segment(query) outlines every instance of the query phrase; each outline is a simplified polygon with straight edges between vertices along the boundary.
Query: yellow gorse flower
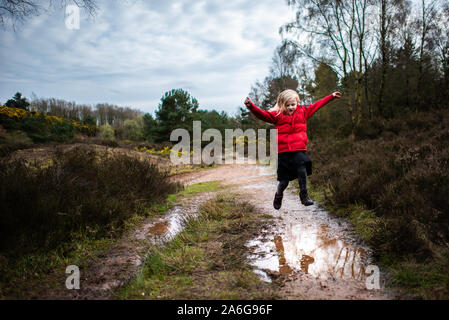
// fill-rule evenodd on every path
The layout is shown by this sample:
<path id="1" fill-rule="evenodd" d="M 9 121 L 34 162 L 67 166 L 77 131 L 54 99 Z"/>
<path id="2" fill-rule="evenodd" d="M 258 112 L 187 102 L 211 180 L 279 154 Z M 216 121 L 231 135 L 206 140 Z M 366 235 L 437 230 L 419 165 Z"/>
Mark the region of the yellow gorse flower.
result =
<path id="1" fill-rule="evenodd" d="M 170 154 L 171 152 L 175 152 L 167 146 L 160 150 L 156 150 L 153 148 L 148 148 L 145 146 L 141 147 L 135 147 L 134 150 L 141 152 L 145 152 L 151 154 L 156 154 L 166 156 Z"/>
<path id="2" fill-rule="evenodd" d="M 23 109 L 6 107 L 7 106 L 0 106 L 0 120 L 4 120 L 8 119 L 12 120 L 19 121 L 28 116 L 33 117 L 38 117 L 42 115 L 36 110 L 28 111 Z M 54 123 L 56 122 L 61 123 L 64 121 L 68 121 L 79 131 L 86 134 L 91 135 L 95 135 L 99 128 L 95 124 L 94 126 L 88 125 L 78 122 L 74 120 L 68 120 L 58 116 L 44 115 L 44 119 L 49 123 Z"/>

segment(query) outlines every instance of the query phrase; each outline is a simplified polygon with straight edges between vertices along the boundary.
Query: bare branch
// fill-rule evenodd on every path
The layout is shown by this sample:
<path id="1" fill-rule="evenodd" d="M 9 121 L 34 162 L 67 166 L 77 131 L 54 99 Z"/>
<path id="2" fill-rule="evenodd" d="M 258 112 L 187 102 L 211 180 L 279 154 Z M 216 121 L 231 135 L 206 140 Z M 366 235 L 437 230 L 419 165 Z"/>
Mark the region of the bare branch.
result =
<path id="1" fill-rule="evenodd" d="M 0 0 L 0 26 L 4 28 L 9 24 L 14 28 L 16 22 L 24 23 L 29 18 L 41 14 L 45 9 L 43 1 L 35 0 Z M 97 7 L 95 0 L 47 0 L 47 7 L 50 7 L 58 2 L 62 8 L 66 7 L 69 4 L 74 4 L 83 9 L 91 16 L 95 15 Z"/>

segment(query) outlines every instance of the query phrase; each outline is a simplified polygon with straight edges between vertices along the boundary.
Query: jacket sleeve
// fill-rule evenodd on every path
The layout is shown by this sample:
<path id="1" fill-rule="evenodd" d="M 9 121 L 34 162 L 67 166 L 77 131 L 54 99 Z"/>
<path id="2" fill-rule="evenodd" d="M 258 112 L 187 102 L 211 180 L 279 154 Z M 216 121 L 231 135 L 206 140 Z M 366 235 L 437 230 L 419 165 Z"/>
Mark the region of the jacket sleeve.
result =
<path id="1" fill-rule="evenodd" d="M 263 121 L 275 124 L 277 119 L 276 118 L 273 114 L 268 111 L 260 109 L 255 105 L 252 102 L 251 105 L 248 107 L 247 108 L 259 119 Z"/>
<path id="2" fill-rule="evenodd" d="M 317 111 L 322 107 L 332 100 L 334 99 L 334 97 L 332 93 L 331 95 L 327 96 L 324 98 L 314 103 L 309 105 L 310 106 L 305 107 L 305 111 L 306 119 L 307 120 Z"/>

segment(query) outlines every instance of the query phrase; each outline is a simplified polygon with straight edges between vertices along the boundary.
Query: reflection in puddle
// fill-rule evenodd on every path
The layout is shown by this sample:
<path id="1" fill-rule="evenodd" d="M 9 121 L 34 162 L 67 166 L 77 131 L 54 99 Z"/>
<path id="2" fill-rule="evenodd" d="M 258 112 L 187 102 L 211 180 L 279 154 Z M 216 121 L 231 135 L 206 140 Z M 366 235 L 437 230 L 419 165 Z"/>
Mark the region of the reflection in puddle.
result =
<path id="1" fill-rule="evenodd" d="M 282 239 L 282 237 L 278 236 L 277 235 L 274 239 L 275 246 L 278 253 L 279 263 L 279 272 L 282 274 L 289 274 L 293 271 L 292 270 L 288 265 L 284 254 L 284 249 Z"/>
<path id="2" fill-rule="evenodd" d="M 172 209 L 171 213 L 166 216 L 166 218 L 168 221 L 168 225 L 166 233 L 166 239 L 164 240 L 170 240 L 176 236 L 176 234 L 180 232 L 183 228 L 184 222 L 189 219 L 194 217 L 197 214 L 186 215 L 186 214 L 181 206 L 176 206 Z"/>
<path id="3" fill-rule="evenodd" d="M 176 206 L 170 209 L 170 213 L 163 217 L 144 226 L 143 232 L 140 232 L 135 235 L 136 238 L 141 240 L 145 239 L 149 239 L 155 243 L 161 243 L 169 241 L 175 237 L 179 232 L 183 230 L 185 221 L 192 218 L 196 216 L 196 213 L 192 214 L 186 214 L 185 209 L 181 206 Z"/>
<path id="4" fill-rule="evenodd" d="M 267 179 L 248 184 L 241 188 L 247 190 L 252 197 L 252 202 L 266 212 L 270 213 L 279 220 L 273 230 L 273 235 L 264 238 L 260 237 L 248 242 L 247 246 L 251 247 L 253 253 L 249 258 L 257 269 L 289 274 L 295 271 L 300 271 L 313 277 L 324 279 L 352 279 L 363 280 L 365 276 L 365 266 L 369 264 L 371 258 L 368 250 L 356 243 L 348 231 L 350 226 L 340 219 L 331 217 L 325 210 L 320 209 L 317 204 L 306 208 L 299 203 L 297 192 L 285 192 L 281 210 L 274 210 L 271 201 L 267 201 L 267 191 L 276 189 L 276 183 Z M 270 168 L 262 167 L 259 175 L 273 174 Z"/>
<path id="5" fill-rule="evenodd" d="M 149 228 L 148 232 L 151 234 L 160 235 L 166 233 L 168 228 L 168 221 L 161 221 L 163 222 L 156 223 L 152 226 Z"/>
<path id="6" fill-rule="evenodd" d="M 284 253 L 288 264 L 294 267 L 300 267 L 303 272 L 308 273 L 315 277 L 328 278 L 329 276 L 343 279 L 347 278 L 362 279 L 365 271 L 364 264 L 366 260 L 366 253 L 364 249 L 353 244 L 347 242 L 329 233 L 329 229 L 325 226 L 318 229 L 312 225 L 292 224 L 287 229 L 284 238 Z"/>
<path id="7" fill-rule="evenodd" d="M 327 228 L 314 228 L 311 226 L 305 226 L 301 224 L 291 225 L 283 236 L 278 235 L 274 237 L 273 241 L 252 240 L 249 245 L 257 248 L 256 253 L 252 258 L 254 265 L 260 269 L 267 269 L 278 272 L 282 274 L 290 274 L 295 269 L 318 278 L 328 279 L 329 277 L 334 278 L 346 279 L 350 278 L 362 280 L 365 276 L 365 266 L 367 258 L 367 254 L 365 250 L 360 247 L 337 238 L 329 238 L 330 234 L 322 233 Z"/>
<path id="8" fill-rule="evenodd" d="M 258 275 L 260 279 L 266 282 L 272 283 L 270 282 L 272 282 L 270 277 L 267 274 L 267 273 L 261 270 L 257 269 L 253 270 L 254 273 Z"/>
<path id="9" fill-rule="evenodd" d="M 301 259 L 300 262 L 300 266 L 302 271 L 307 274 L 308 272 L 309 265 L 315 261 L 313 257 L 303 254 Z"/>
<path id="10" fill-rule="evenodd" d="M 274 247 L 274 242 L 270 241 L 262 241 L 259 239 L 248 241 L 247 246 L 254 249 L 254 254 L 250 255 L 250 260 L 254 262 L 254 265 L 260 269 L 266 269 L 274 271 L 279 269 L 279 261 L 275 246 Z"/>

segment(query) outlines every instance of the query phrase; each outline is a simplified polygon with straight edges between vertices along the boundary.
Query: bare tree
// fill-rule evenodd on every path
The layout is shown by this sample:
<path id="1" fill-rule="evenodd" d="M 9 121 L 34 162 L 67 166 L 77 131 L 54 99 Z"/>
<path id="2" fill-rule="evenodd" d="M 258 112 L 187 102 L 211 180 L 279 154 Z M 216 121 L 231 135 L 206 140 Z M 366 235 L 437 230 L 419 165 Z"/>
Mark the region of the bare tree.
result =
<path id="1" fill-rule="evenodd" d="M 9 19 L 22 21 L 26 18 L 30 16 L 37 15 L 39 12 L 40 6 L 33 1 L 19 0 L 0 0 L 0 23 L 3 27 L 5 24 L 5 20 Z"/>
<path id="2" fill-rule="evenodd" d="M 443 18 L 444 8 L 440 0 L 421 0 L 419 9 L 420 13 L 418 18 L 415 22 L 415 25 L 419 39 L 419 67 L 418 90 L 419 105 L 423 106 L 425 102 L 425 99 L 423 95 L 423 77 L 426 51 L 432 53 L 438 45 L 442 38 L 438 36 L 441 35 L 442 26 L 447 21 L 443 21 L 442 16 Z"/>
<path id="3" fill-rule="evenodd" d="M 94 15 L 96 11 L 97 7 L 95 0 L 47 0 L 45 5 L 44 1 L 34 0 L 0 0 L 0 26 L 5 27 L 9 22 L 13 27 L 16 22 L 24 22 L 27 18 L 38 15 L 50 7 L 59 4 L 62 8 L 69 4 L 74 4 L 81 8 L 85 9 L 90 15 Z"/>
<path id="4" fill-rule="evenodd" d="M 390 56 L 393 45 L 393 38 L 397 33 L 398 29 L 406 24 L 407 17 L 410 13 L 410 3 L 405 0 L 378 0 L 378 6 L 379 10 L 377 28 L 376 33 L 378 37 L 379 53 L 381 62 L 381 74 L 379 88 L 377 95 L 378 109 L 381 114 L 384 112 L 384 95 L 386 80 L 387 69 L 390 62 Z"/>
<path id="5" fill-rule="evenodd" d="M 367 70 L 374 58 L 377 47 L 372 28 L 369 23 L 375 11 L 374 0 L 288 0 L 288 5 L 297 7 L 296 20 L 281 28 L 281 33 L 296 34 L 301 41 L 291 41 L 302 56 L 308 58 L 317 63 L 327 63 L 339 76 L 344 81 L 350 81 L 353 88 L 353 95 L 348 101 L 348 110 L 351 116 L 351 120 L 354 126 L 358 126 L 362 118 L 362 100 L 364 92 L 363 81 Z"/>
<path id="6" fill-rule="evenodd" d="M 275 77 L 281 77 L 292 76 L 298 72 L 296 64 L 298 57 L 298 52 L 295 47 L 291 42 L 287 41 L 283 41 L 281 45 L 277 47 L 274 53 L 270 70 L 271 75 Z"/>
<path id="7" fill-rule="evenodd" d="M 248 95 L 251 99 L 257 106 L 261 106 L 265 95 L 268 90 L 265 82 L 260 82 L 258 79 L 255 84 L 251 86 L 251 89 Z"/>
<path id="8" fill-rule="evenodd" d="M 448 62 L 449 56 L 449 25 L 446 23 L 439 23 L 437 28 L 435 28 L 434 33 L 435 45 L 437 49 L 438 54 L 442 63 L 442 68 L 444 72 L 445 66 Z M 442 8 L 440 17 L 442 21 L 449 21 L 449 3 L 445 3 Z"/>

